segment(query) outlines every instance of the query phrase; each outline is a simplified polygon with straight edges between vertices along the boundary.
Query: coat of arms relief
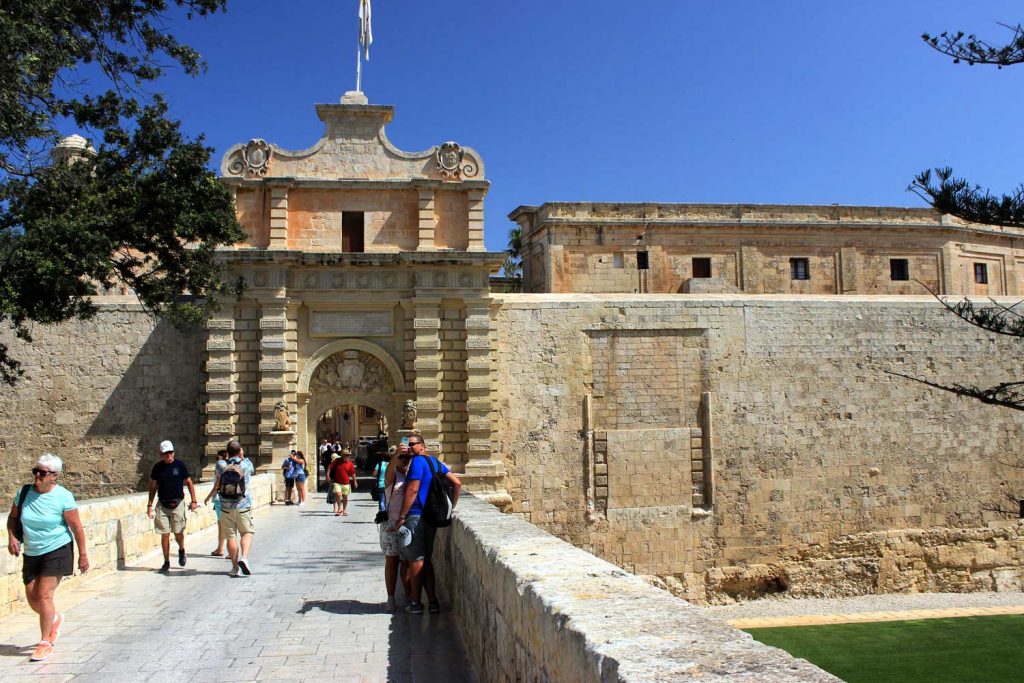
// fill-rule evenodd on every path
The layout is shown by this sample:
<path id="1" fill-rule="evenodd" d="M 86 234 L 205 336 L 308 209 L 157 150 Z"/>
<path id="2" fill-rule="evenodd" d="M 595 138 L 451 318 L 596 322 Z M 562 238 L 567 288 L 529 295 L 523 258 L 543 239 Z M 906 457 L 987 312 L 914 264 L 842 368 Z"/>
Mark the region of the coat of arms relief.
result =
<path id="1" fill-rule="evenodd" d="M 311 387 L 326 390 L 348 392 L 390 392 L 394 390 L 394 384 L 390 373 L 380 360 L 369 354 L 354 350 L 348 350 L 332 356 L 321 363 L 316 369 L 310 382 Z"/>

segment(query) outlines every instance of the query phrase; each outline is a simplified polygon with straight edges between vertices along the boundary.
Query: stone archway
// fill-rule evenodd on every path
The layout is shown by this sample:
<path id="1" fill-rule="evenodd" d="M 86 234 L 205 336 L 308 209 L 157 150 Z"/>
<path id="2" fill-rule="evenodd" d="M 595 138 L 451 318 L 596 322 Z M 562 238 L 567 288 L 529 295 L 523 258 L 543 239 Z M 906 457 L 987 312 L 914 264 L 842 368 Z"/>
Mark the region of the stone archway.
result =
<path id="1" fill-rule="evenodd" d="M 392 431 L 400 425 L 402 405 L 406 397 L 406 384 L 400 367 L 384 349 L 370 342 L 355 339 L 337 341 L 326 345 L 311 356 L 299 378 L 298 387 L 300 410 L 300 424 L 305 424 L 305 431 L 301 438 L 307 452 L 316 452 L 317 420 L 322 413 L 336 405 L 355 404 L 371 407 L 385 416 Z"/>

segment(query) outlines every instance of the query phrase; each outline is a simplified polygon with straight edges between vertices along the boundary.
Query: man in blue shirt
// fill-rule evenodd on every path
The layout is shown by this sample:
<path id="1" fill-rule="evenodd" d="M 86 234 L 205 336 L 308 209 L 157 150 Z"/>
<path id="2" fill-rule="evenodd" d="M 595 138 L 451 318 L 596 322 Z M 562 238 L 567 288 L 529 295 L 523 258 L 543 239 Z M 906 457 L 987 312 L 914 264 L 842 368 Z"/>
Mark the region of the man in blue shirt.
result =
<path id="1" fill-rule="evenodd" d="M 424 608 L 420 601 L 421 589 L 425 589 L 428 596 L 430 613 L 438 613 L 440 609 L 436 594 L 435 576 L 431 561 L 431 557 L 436 529 L 421 518 L 433 475 L 430 460 L 434 464 L 437 474 L 448 479 L 454 488 L 452 505 L 457 504 L 462 485 L 457 476 L 443 463 L 427 454 L 422 436 L 415 434 L 408 439 L 413 456 L 404 487 L 404 498 L 398 524 L 407 527 L 412 534 L 412 541 L 401 550 L 401 558 L 409 563 L 409 577 L 412 591 L 410 604 L 405 609 L 412 614 L 423 614 Z"/>
<path id="2" fill-rule="evenodd" d="M 221 511 L 220 526 L 227 541 L 227 548 L 232 564 L 229 576 L 237 578 L 240 572 L 248 577 L 252 572 L 252 566 L 248 556 L 252 543 L 255 528 L 252 518 L 251 478 L 254 473 L 254 467 L 237 440 L 232 440 L 227 445 L 227 458 L 222 469 L 218 463 L 214 488 L 219 493 L 221 500 Z M 228 470 L 237 467 L 244 480 L 244 493 L 240 495 L 226 495 L 222 489 L 222 483 Z M 241 538 L 236 542 L 236 536 Z"/>

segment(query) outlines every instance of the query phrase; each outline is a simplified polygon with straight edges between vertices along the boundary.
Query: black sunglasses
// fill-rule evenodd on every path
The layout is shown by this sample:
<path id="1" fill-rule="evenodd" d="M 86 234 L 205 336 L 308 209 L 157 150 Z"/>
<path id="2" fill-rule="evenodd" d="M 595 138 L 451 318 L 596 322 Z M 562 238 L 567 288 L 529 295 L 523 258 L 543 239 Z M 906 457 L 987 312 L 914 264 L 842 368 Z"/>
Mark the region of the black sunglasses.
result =
<path id="1" fill-rule="evenodd" d="M 59 472 L 37 468 L 33 468 L 32 473 L 36 476 L 42 476 L 44 477 L 48 475 L 57 475 Z"/>

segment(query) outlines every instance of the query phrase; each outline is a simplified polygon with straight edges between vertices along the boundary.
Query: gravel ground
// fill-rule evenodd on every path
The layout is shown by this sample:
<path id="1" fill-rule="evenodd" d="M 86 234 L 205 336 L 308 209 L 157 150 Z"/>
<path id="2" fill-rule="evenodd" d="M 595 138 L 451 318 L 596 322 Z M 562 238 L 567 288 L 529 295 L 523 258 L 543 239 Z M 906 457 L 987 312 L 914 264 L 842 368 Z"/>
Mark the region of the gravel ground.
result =
<path id="1" fill-rule="evenodd" d="M 819 598 L 797 599 L 778 597 L 769 597 L 758 600 L 722 606 L 710 606 L 705 608 L 711 616 L 725 620 L 744 618 L 762 618 L 809 615 L 848 614 L 864 612 L 883 612 L 927 609 L 974 608 L 1019 605 L 1024 605 L 1024 592 L 982 592 L 972 593 L 881 594 L 842 598 Z"/>

